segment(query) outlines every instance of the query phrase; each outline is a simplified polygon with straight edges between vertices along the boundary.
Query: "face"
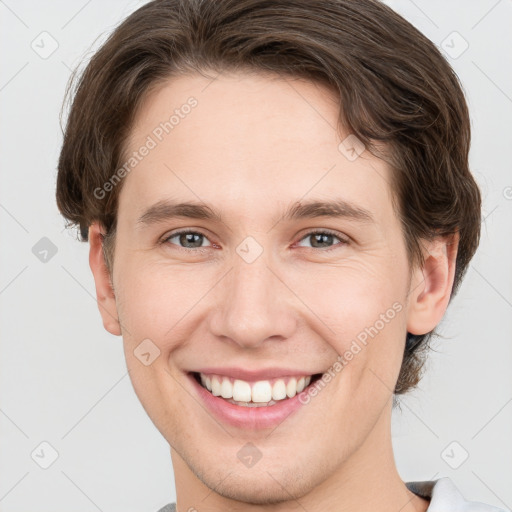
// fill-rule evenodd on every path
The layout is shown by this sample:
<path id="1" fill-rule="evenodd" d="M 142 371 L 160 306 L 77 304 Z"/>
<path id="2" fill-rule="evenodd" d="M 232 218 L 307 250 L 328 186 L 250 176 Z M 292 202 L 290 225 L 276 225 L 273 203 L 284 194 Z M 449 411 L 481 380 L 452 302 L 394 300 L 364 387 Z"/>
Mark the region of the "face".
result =
<path id="1" fill-rule="evenodd" d="M 223 74 L 213 81 L 197 74 L 175 78 L 148 97 L 135 122 L 127 148 L 128 155 L 145 153 L 125 176 L 119 199 L 111 316 L 106 315 L 108 296 L 103 311 L 105 326 L 114 334 L 122 333 L 126 358 L 134 388 L 152 421 L 193 474 L 216 493 L 250 503 L 263 503 L 302 495 L 353 461 L 373 439 L 387 439 L 392 392 L 399 373 L 407 329 L 414 331 L 415 310 L 410 306 L 422 277 L 410 272 L 401 225 L 392 204 L 390 171 L 385 163 L 366 152 L 350 151 L 349 132 L 337 133 L 338 102 L 331 92 L 320 85 L 298 80 L 246 74 Z M 270 400 L 269 391 L 277 399 L 262 407 L 244 407 L 214 394 L 230 392 L 224 379 L 235 387 L 237 401 Z M 325 375 L 301 392 L 300 376 Z M 198 371 L 212 388 L 210 393 L 195 380 Z M 209 208 L 172 207 L 182 203 L 195 203 Z M 299 383 L 299 395 L 292 383 L 294 375 Z M 174 110 L 173 128 L 166 124 Z"/>

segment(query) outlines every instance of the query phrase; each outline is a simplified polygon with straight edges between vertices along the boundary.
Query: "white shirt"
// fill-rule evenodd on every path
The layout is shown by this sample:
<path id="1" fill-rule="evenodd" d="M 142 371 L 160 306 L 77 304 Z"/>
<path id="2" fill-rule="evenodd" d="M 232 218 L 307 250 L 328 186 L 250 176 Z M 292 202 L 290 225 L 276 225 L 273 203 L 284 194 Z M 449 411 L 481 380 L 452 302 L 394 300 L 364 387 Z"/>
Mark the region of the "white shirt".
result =
<path id="1" fill-rule="evenodd" d="M 445 477 L 432 481 L 410 482 L 405 483 L 410 491 L 426 499 L 430 499 L 430 504 L 426 512 L 511 512 L 510 509 L 500 508 L 475 501 L 467 501 L 462 495 L 450 478 Z"/>
<path id="2" fill-rule="evenodd" d="M 449 477 L 444 477 L 437 480 L 430 481 L 410 482 L 405 482 L 405 484 L 410 491 L 426 499 L 430 499 L 430 504 L 426 512 L 512 512 L 510 509 L 496 507 L 475 501 L 466 501 Z M 176 512 L 175 503 L 171 503 L 160 509 L 158 512 Z"/>

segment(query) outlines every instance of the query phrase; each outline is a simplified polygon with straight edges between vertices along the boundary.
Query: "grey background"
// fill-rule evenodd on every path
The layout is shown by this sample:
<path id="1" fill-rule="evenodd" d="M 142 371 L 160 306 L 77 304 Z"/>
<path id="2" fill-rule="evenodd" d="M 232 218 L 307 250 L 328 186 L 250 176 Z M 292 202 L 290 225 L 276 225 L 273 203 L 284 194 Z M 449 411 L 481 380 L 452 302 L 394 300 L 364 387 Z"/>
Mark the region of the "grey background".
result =
<path id="1" fill-rule="evenodd" d="M 56 167 L 62 137 L 59 125 L 59 112 L 70 71 L 96 48 L 113 28 L 143 2 L 88 0 L 43 2 L 0 0 L 0 100 L 2 120 L 0 127 L 1 186 L 0 191 L 1 258 L 0 263 L 0 320 L 1 324 L 0 403 L 1 454 L 0 463 L 0 511 L 141 511 L 153 512 L 176 497 L 169 448 L 140 405 L 127 375 L 121 339 L 104 331 L 95 300 L 94 281 L 88 265 L 88 245 L 77 242 L 74 233 L 65 229 L 54 200 Z M 511 0 L 451 1 L 389 0 L 389 4 L 451 55 L 450 60 L 466 89 L 473 125 L 472 169 L 483 191 L 485 216 L 480 247 L 460 291 L 449 308 L 425 376 L 417 390 L 402 400 L 402 410 L 393 414 L 393 440 L 398 468 L 404 481 L 437 479 L 449 475 L 466 498 L 504 507 L 512 508 L 512 169 L 511 165 L 512 79 L 510 60 L 512 45 L 512 4 Z M 51 462 L 52 448 L 59 456 L 46 470 L 40 466 Z M 52 37 L 59 46 L 50 56 L 40 54 L 52 50 Z"/>

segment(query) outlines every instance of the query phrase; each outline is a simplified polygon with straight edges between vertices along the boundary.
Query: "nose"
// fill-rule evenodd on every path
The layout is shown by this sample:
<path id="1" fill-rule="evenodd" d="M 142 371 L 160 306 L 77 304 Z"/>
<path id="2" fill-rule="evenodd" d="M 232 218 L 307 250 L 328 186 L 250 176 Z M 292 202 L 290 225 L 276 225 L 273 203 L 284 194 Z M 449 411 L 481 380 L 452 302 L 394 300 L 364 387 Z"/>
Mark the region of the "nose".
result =
<path id="1" fill-rule="evenodd" d="M 299 301 L 295 298 L 293 293 L 280 276 L 276 266 L 269 262 L 265 252 L 250 264 L 236 254 L 234 258 L 233 267 L 224 278 L 217 294 L 216 301 L 210 320 L 210 327 L 212 334 L 236 344 L 244 348 L 256 348 L 270 338 L 284 340 L 290 338 L 297 327 L 297 308 Z"/>

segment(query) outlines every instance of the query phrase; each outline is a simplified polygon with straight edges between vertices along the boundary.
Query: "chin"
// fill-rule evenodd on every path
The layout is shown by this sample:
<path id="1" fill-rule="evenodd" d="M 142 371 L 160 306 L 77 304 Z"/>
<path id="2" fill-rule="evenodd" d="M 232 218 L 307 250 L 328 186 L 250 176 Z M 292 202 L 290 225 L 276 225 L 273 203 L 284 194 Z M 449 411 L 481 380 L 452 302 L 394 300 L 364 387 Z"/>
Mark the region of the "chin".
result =
<path id="1" fill-rule="evenodd" d="M 278 504 L 301 498 L 313 486 L 309 486 L 302 480 L 300 481 L 296 480 L 292 482 L 282 478 L 282 474 L 278 469 L 277 471 L 266 473 L 261 471 L 254 475 L 240 474 L 233 473 L 227 477 L 220 483 L 216 480 L 211 482 L 202 482 L 210 488 L 214 488 L 216 493 L 224 497 L 236 501 L 256 505 L 269 505 Z"/>
<path id="2" fill-rule="evenodd" d="M 197 466 L 191 459 L 187 461 L 189 466 L 206 487 L 214 489 L 216 493 L 224 497 L 235 501 L 262 506 L 282 503 L 301 498 L 321 483 L 328 475 L 328 468 L 319 465 L 316 472 L 310 456 L 309 460 L 298 458 L 294 455 L 289 455 L 289 465 L 270 457 L 265 462 L 263 458 L 251 468 L 242 467 L 240 463 L 231 464 L 224 460 L 219 460 L 218 452 L 208 463 L 202 456 Z"/>

